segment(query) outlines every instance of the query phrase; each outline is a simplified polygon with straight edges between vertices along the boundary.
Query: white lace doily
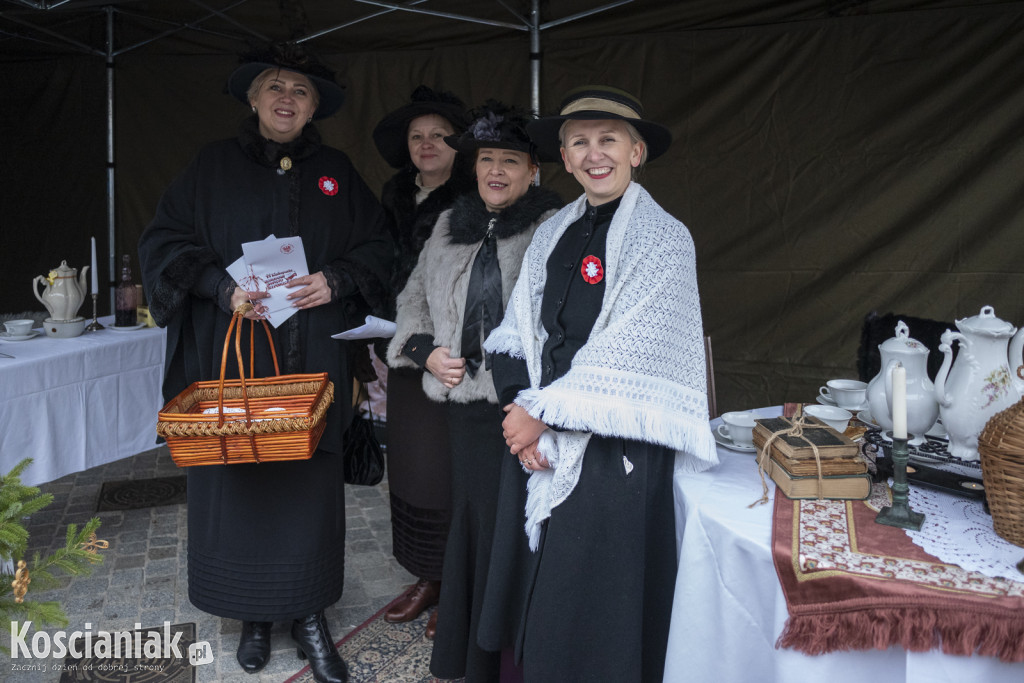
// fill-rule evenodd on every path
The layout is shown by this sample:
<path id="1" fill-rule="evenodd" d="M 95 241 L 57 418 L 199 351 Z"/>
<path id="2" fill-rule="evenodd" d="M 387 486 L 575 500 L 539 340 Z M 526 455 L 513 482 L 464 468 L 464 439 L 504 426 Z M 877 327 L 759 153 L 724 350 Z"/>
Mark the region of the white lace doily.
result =
<path id="1" fill-rule="evenodd" d="M 915 486 L 910 488 L 909 499 L 911 509 L 927 515 L 920 531 L 907 530 L 907 534 L 913 543 L 945 563 L 955 564 L 968 571 L 975 571 L 990 577 L 999 577 L 1017 581 L 1024 581 L 1024 574 L 1015 567 L 1024 557 L 1024 547 L 1017 546 L 998 536 L 993 529 L 991 516 L 985 512 L 981 501 L 961 498 L 930 489 Z"/>

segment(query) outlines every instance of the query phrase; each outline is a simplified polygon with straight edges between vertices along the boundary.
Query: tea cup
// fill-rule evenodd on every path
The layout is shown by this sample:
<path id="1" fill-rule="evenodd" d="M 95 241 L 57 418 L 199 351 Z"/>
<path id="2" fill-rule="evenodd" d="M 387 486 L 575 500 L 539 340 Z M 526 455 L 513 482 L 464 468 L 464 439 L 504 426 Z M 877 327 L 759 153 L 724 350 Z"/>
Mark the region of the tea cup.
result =
<path id="1" fill-rule="evenodd" d="M 722 423 L 717 428 L 717 433 L 721 436 L 730 440 L 737 446 L 753 447 L 753 430 L 755 426 L 754 415 L 747 411 L 733 411 L 721 414 Z"/>
<path id="2" fill-rule="evenodd" d="M 12 336 L 22 336 L 30 334 L 32 329 L 35 324 L 35 321 L 30 319 L 21 319 L 17 320 L 4 321 L 4 326 L 8 334 Z"/>
<path id="3" fill-rule="evenodd" d="M 826 385 L 819 388 L 819 394 L 824 398 L 839 407 L 848 410 L 856 410 L 862 407 L 866 399 L 867 383 L 858 380 L 846 379 L 833 379 L 828 381 Z"/>
<path id="4" fill-rule="evenodd" d="M 843 433 L 847 427 L 852 416 L 850 411 L 835 406 L 815 405 L 811 405 L 804 409 L 805 414 L 809 415 L 818 419 L 838 432 Z"/>

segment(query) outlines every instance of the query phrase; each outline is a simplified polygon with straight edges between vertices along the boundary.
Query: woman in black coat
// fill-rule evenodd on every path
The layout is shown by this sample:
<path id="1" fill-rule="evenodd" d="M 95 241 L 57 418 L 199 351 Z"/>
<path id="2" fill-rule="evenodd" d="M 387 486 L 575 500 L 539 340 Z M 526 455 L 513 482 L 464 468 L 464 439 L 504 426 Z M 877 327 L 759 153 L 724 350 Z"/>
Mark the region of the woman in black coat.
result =
<path id="1" fill-rule="evenodd" d="M 401 566 L 419 579 L 383 616 L 389 623 L 411 621 L 438 602 L 444 553 L 450 519 L 450 454 L 443 406 L 427 399 L 422 390 L 422 368 L 393 368 L 387 372 L 388 466 L 394 556 Z M 396 255 L 391 277 L 390 317 L 394 320 L 396 295 L 404 288 L 440 213 L 450 207 L 458 195 L 475 189 L 463 160 L 444 141 L 445 136 L 461 133 L 467 124 L 464 104 L 452 94 L 420 85 L 412 94 L 409 103 L 384 116 L 372 135 L 383 158 L 398 171 L 383 187 L 382 202 L 391 219 Z M 426 636 L 433 639 L 438 614 L 435 610 L 427 624 Z M 378 356 L 384 358 L 387 345 L 381 345 Z"/>
<path id="2" fill-rule="evenodd" d="M 301 657 L 308 657 L 316 681 L 347 681 L 347 669 L 334 646 L 322 612 L 341 597 L 344 577 L 345 509 L 341 442 L 351 415 L 351 376 L 344 347 L 329 338 L 331 334 L 354 326 L 369 308 L 382 306 L 392 256 L 384 212 L 345 154 L 322 144 L 312 120 L 330 115 L 341 105 L 344 94 L 329 71 L 296 50 L 274 49 L 237 68 L 228 81 L 228 91 L 252 109 L 253 115 L 243 120 L 237 137 L 207 145 L 168 188 L 138 245 L 143 277 L 152 314 L 168 330 L 164 398 L 172 398 L 194 381 L 215 379 L 219 374 L 221 350 L 233 309 L 261 294 L 243 291 L 224 269 L 242 255 L 242 244 L 269 237 L 301 236 L 310 275 L 292 279 L 288 296 L 298 310 L 272 332 L 283 374 L 327 371 L 336 392 L 318 448 L 309 460 L 188 468 L 188 595 L 194 605 L 212 614 L 244 621 L 236 659 L 247 673 L 261 670 L 269 658 L 272 621 L 294 620 L 291 631 Z M 274 374 L 268 346 L 257 342 L 254 377 Z"/>

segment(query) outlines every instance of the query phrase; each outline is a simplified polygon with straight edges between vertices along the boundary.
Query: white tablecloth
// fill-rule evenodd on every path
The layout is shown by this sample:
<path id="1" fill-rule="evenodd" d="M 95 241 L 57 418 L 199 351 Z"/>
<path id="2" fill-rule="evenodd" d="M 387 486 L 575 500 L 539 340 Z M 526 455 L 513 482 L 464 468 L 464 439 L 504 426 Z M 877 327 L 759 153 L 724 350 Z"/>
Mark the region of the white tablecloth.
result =
<path id="1" fill-rule="evenodd" d="M 677 474 L 675 481 L 677 540 L 681 552 L 674 602 L 665 679 L 666 683 L 801 683 L 808 680 L 823 683 L 864 683 L 868 681 L 927 683 L 1021 683 L 1024 679 L 1024 664 L 1007 664 L 993 658 L 948 656 L 935 651 L 922 653 L 906 652 L 897 646 L 884 651 L 838 652 L 816 657 L 774 647 L 787 618 L 787 608 L 772 560 L 771 539 L 772 504 L 746 507 L 761 496 L 761 484 L 753 456 L 719 447 L 721 465 L 702 474 Z M 763 417 L 780 415 L 780 408 L 758 410 Z"/>
<path id="2" fill-rule="evenodd" d="M 14 355 L 13 359 L 0 357 L 0 472 L 4 473 L 26 456 L 35 460 L 23 476 L 23 483 L 35 485 L 156 447 L 156 416 L 163 404 L 161 390 L 166 332 L 160 328 L 146 328 L 135 331 L 102 330 L 63 340 L 42 335 L 23 342 L 0 341 L 0 353 Z M 113 317 L 99 319 L 107 327 L 113 324 Z"/>

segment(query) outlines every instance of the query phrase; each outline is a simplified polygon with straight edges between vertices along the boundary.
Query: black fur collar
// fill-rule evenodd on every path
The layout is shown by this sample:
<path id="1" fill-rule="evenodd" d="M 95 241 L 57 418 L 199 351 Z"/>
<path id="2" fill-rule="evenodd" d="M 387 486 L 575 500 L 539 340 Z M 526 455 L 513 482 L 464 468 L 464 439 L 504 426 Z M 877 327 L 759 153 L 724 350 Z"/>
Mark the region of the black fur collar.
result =
<path id="1" fill-rule="evenodd" d="M 299 137 L 287 143 L 279 143 L 265 138 L 260 134 L 258 126 L 258 118 L 255 114 L 245 118 L 239 126 L 239 141 L 246 154 L 254 161 L 264 166 L 271 167 L 278 167 L 281 157 L 288 156 L 294 161 L 298 161 L 308 157 L 320 149 L 321 145 L 321 138 L 315 126 L 308 124 L 304 127 Z"/>
<path id="2" fill-rule="evenodd" d="M 549 210 L 559 208 L 564 204 L 556 193 L 546 188 L 531 185 L 523 196 L 512 205 L 497 213 L 489 212 L 477 191 L 462 195 L 456 199 L 453 205 L 449 223 L 450 242 L 454 244 L 473 244 L 481 241 L 485 237 L 490 219 L 497 218 L 493 234 L 499 239 L 507 238 L 522 233 L 535 223 L 540 215 Z"/>

